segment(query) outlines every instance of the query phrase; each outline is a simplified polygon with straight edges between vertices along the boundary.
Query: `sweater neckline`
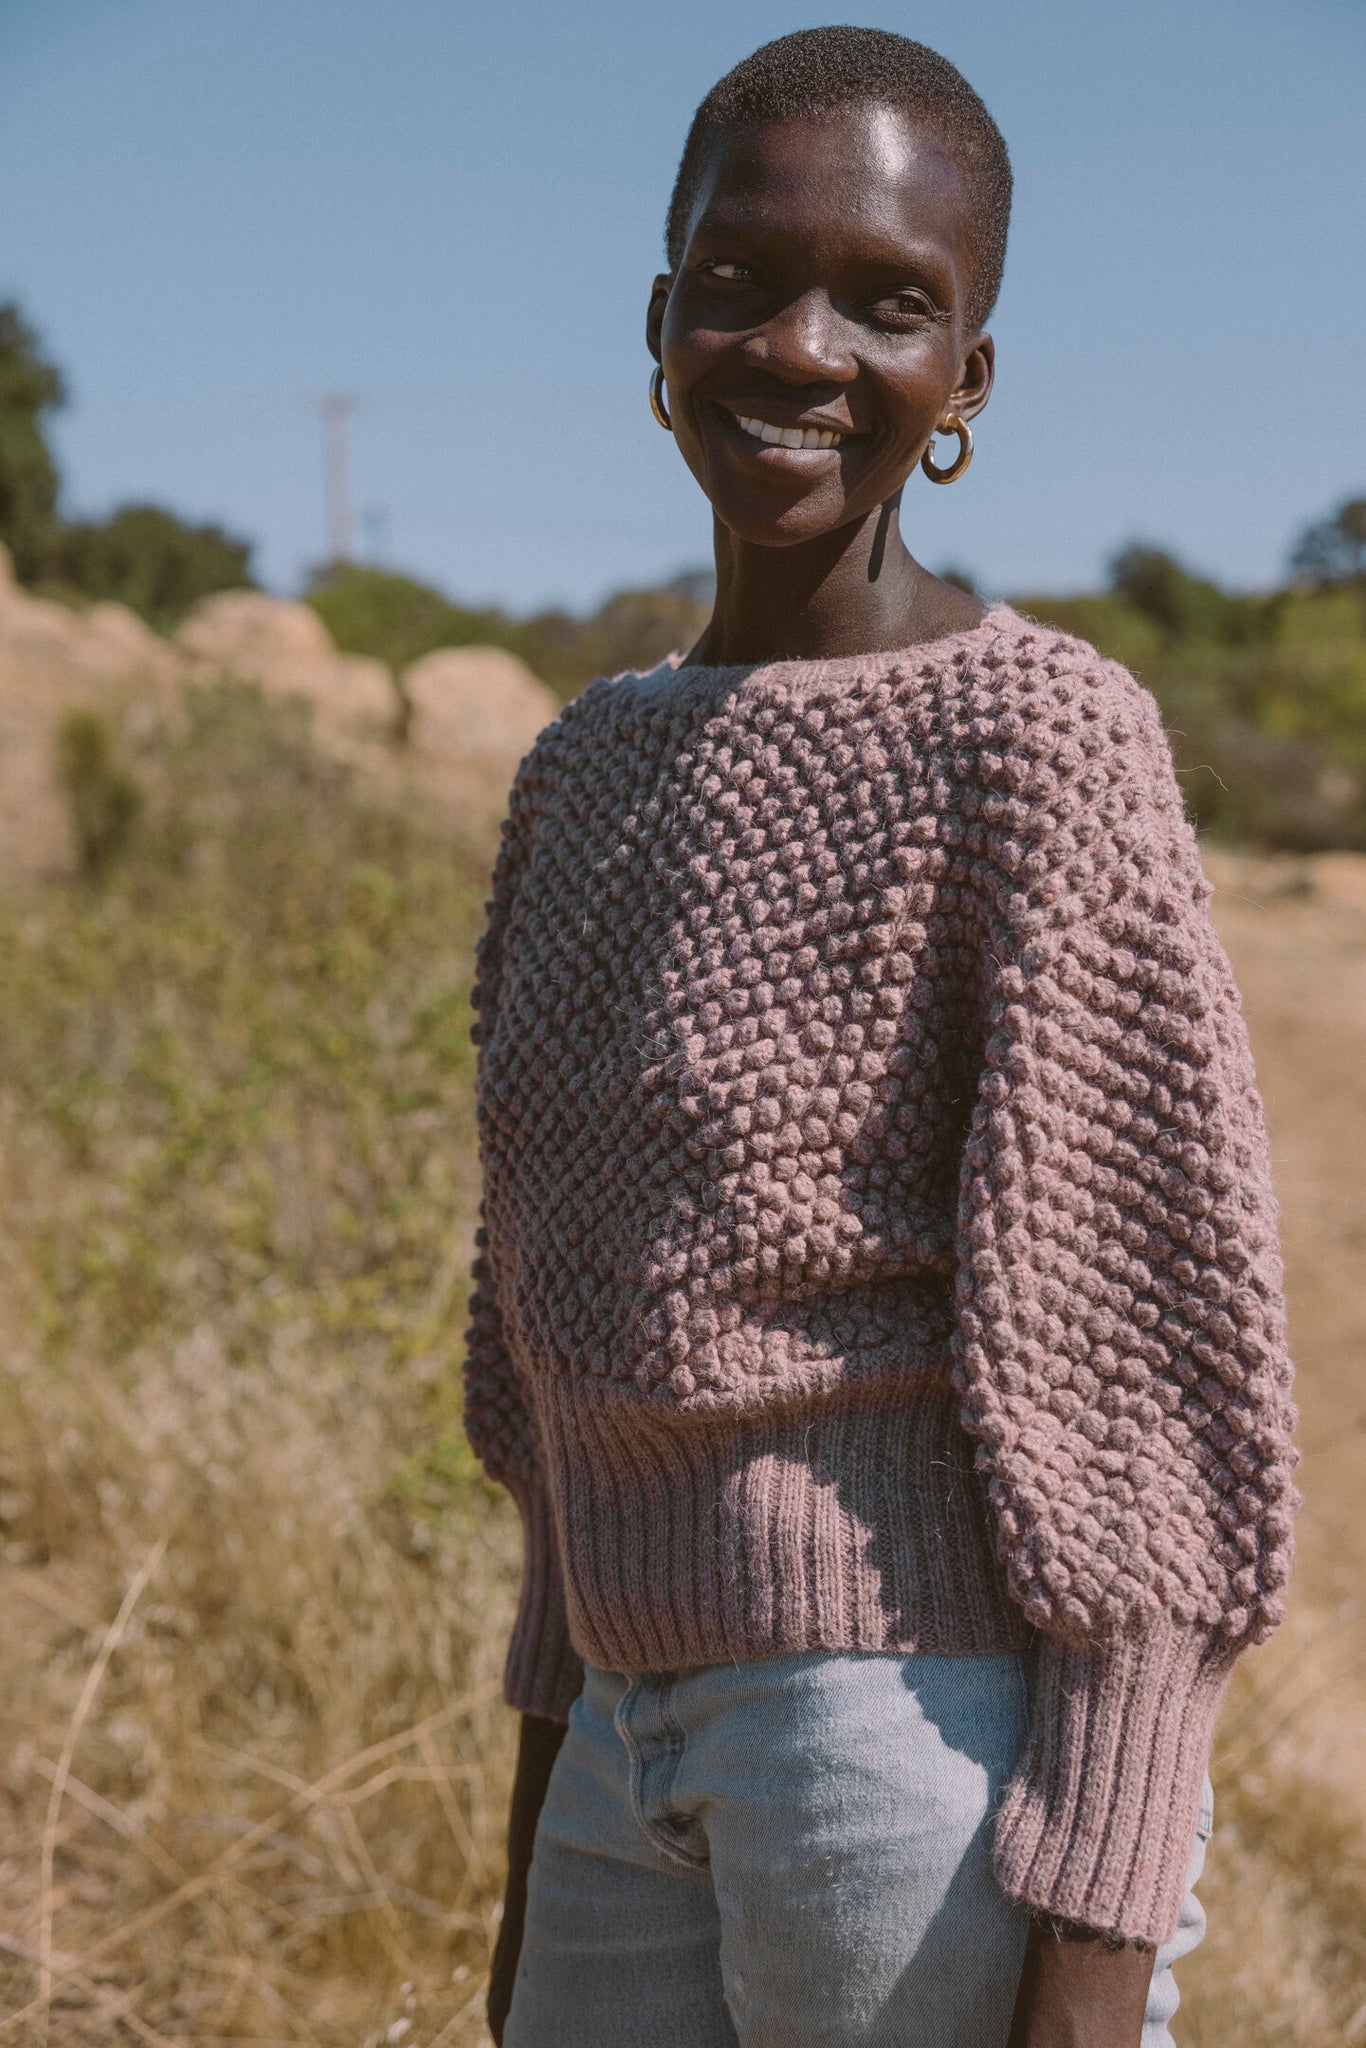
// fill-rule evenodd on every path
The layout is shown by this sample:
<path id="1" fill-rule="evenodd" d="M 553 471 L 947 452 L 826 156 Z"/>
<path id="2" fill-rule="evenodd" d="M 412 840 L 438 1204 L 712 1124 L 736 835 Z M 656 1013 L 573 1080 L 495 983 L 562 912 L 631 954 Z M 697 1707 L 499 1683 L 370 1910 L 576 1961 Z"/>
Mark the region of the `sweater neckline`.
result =
<path id="1" fill-rule="evenodd" d="M 947 657 L 1027 623 L 1007 602 L 993 603 L 975 625 L 896 649 L 878 650 L 819 659 L 791 658 L 736 664 L 687 663 L 680 652 L 672 652 L 648 671 L 625 670 L 615 680 L 647 687 L 644 694 L 650 695 L 666 677 L 677 677 L 681 690 L 696 686 L 738 683 L 748 678 L 814 685 L 873 681 L 913 665 L 938 667 Z"/>

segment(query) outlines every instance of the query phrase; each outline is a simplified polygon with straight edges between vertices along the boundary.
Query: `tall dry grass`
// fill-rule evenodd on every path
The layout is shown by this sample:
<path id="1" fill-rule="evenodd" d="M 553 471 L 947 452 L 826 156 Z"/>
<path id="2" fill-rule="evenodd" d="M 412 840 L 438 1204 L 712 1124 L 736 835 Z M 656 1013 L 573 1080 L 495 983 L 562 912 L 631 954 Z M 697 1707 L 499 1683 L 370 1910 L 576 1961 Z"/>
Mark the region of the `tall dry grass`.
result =
<path id="1" fill-rule="evenodd" d="M 190 696 L 182 719 L 144 742 L 135 765 L 147 800 L 129 849 L 97 880 L 0 895 L 0 1616 L 6 1652 L 0 1735 L 0 2044 L 275 2042 L 346 2048 L 476 2043 L 499 1871 L 510 1730 L 496 1687 L 518 1562 L 511 1515 L 476 1473 L 458 1426 L 458 1345 L 474 1188 L 466 993 L 489 848 L 453 844 L 450 829 L 379 803 L 311 747 L 303 715 L 226 688 Z M 1239 1674 L 1220 1733 L 1216 1831 L 1203 1890 L 1211 1934 L 1182 1974 L 1181 2048 L 1335 2048 L 1366 2039 L 1366 1801 L 1360 1768 L 1360 1623 L 1303 1604 L 1280 1639 Z"/>
<path id="2" fill-rule="evenodd" d="M 1181 2048 L 1347 2048 L 1366 2039 L 1366 1775 L 1360 1762 L 1366 1703 L 1359 1617 L 1300 1603 L 1270 1647 L 1250 1655 L 1236 1673 L 1215 1739 L 1215 1830 L 1199 1895 L 1209 1918 L 1205 1942 L 1177 1972 L 1184 1999 L 1173 2032 Z"/>
<path id="3" fill-rule="evenodd" d="M 375 804 L 311 747 L 301 714 L 224 689 L 190 697 L 184 719 L 143 746 L 148 812 L 125 860 L 95 887 L 58 882 L 0 905 L 0 1603 L 6 1644 L 0 1894 L 1 2040 L 475 2041 L 497 1884 L 509 1733 L 495 1683 L 517 1561 L 509 1514 L 476 1474 L 458 1429 L 457 1366 L 472 1195 L 467 986 L 488 850 L 452 847 L 450 832 Z"/>

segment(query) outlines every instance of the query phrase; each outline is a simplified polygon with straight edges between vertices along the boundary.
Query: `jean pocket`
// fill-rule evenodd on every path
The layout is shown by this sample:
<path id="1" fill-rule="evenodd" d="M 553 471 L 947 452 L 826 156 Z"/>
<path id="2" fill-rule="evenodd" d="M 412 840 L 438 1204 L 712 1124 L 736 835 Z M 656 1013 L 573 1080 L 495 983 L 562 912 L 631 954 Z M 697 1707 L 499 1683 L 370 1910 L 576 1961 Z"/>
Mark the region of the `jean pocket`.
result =
<path id="1" fill-rule="evenodd" d="M 1196 1832 L 1202 1840 L 1207 1842 L 1212 1834 L 1213 1822 L 1213 1793 L 1211 1784 L 1207 1777 L 1203 1787 L 1196 1822 Z"/>

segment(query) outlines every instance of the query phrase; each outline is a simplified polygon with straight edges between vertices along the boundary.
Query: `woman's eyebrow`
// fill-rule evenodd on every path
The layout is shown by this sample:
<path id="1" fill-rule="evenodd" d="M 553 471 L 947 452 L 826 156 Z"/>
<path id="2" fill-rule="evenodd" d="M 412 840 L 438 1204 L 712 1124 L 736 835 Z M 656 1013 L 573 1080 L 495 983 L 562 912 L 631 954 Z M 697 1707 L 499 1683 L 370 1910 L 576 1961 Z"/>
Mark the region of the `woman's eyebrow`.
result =
<path id="1" fill-rule="evenodd" d="M 860 228 L 851 221 L 845 231 L 847 238 L 839 260 L 892 271 L 911 268 L 944 274 L 949 260 L 942 241 L 880 234 L 870 226 Z M 743 203 L 722 203 L 710 207 L 695 221 L 688 239 L 721 236 L 780 243 L 810 249 L 811 237 L 766 214 L 764 209 Z"/>

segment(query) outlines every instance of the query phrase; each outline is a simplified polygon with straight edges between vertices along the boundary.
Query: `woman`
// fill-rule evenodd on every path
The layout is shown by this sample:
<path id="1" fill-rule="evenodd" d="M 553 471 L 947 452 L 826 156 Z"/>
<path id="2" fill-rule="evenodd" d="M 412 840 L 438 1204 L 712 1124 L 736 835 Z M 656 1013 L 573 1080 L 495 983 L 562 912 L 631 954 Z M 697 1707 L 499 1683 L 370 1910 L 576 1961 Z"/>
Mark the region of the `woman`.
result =
<path id="1" fill-rule="evenodd" d="M 476 992 L 484 1198 L 467 1365 L 470 1439 L 522 1507 L 528 1556 L 506 1687 L 523 1722 L 490 2021 L 506 2048 L 815 2048 L 1108 2048 L 1169 2042 L 1173 1959 L 1197 1940 L 1210 1730 L 1233 1658 L 1278 1618 L 1292 1506 L 1289 1394 L 1273 1204 L 1247 1042 L 1155 706 L 1133 679 L 1090 649 L 927 574 L 901 538 L 902 489 L 919 465 L 936 484 L 962 473 L 993 378 L 988 318 L 1001 278 L 1011 186 L 1006 148 L 981 102 L 947 61 L 899 36 L 839 27 L 781 38 L 738 66 L 704 100 L 688 136 L 649 308 L 653 408 L 713 505 L 718 599 L 699 645 L 651 673 L 595 682 L 546 731 L 518 771 L 497 864 Z"/>

